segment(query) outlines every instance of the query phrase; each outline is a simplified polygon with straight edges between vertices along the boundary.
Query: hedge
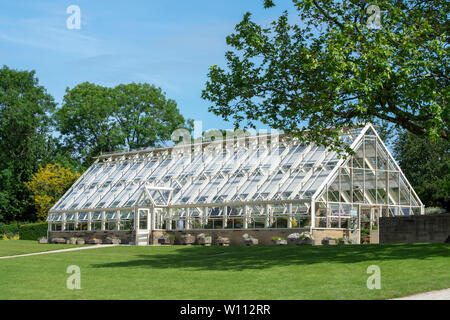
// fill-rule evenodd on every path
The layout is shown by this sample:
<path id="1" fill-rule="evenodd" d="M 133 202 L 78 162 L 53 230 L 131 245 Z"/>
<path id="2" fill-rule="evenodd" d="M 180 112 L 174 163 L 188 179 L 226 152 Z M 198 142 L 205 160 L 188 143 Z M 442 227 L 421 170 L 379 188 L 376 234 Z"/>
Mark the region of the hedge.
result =
<path id="1" fill-rule="evenodd" d="M 21 240 L 37 240 L 42 237 L 47 237 L 48 224 L 46 222 L 42 223 L 36 223 L 21 225 L 19 229 L 19 235 Z"/>
<path id="2" fill-rule="evenodd" d="M 0 235 L 3 234 L 10 234 L 15 235 L 19 233 L 19 223 L 15 222 L 17 223 L 12 223 L 8 224 L 0 223 Z"/>

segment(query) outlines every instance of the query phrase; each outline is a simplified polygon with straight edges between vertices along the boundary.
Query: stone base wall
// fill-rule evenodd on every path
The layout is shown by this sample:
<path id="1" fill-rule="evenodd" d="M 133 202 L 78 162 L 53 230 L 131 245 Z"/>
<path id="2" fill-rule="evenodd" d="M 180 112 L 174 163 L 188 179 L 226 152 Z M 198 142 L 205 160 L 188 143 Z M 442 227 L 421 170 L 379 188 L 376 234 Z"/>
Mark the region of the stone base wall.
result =
<path id="1" fill-rule="evenodd" d="M 157 245 L 158 243 L 158 239 L 167 231 L 161 230 L 155 230 L 151 232 L 149 239 L 149 244 L 153 245 Z"/>
<path id="2" fill-rule="evenodd" d="M 287 236 L 292 233 L 300 233 L 304 231 L 309 231 L 309 228 L 301 229 L 302 228 L 288 229 L 246 230 L 194 230 L 186 231 L 170 230 L 166 231 L 167 233 L 176 236 L 175 244 L 179 244 L 181 236 L 186 234 L 190 234 L 196 236 L 201 233 L 208 234 L 212 236 L 212 241 L 214 245 L 219 236 L 226 237 L 230 238 L 230 245 L 246 245 L 242 236 L 247 233 L 248 235 L 258 239 L 259 245 L 274 245 L 274 242 L 270 239 L 273 237 L 281 237 L 287 239 Z"/>
<path id="3" fill-rule="evenodd" d="M 380 243 L 403 243 L 426 242 L 445 242 L 450 236 L 450 214 L 440 214 L 436 215 L 399 216 L 395 217 L 381 217 L 379 220 L 379 235 Z"/>
<path id="4" fill-rule="evenodd" d="M 121 239 L 121 244 L 129 244 L 130 242 L 134 242 L 134 231 L 72 231 L 68 232 L 60 231 L 49 231 L 48 236 L 49 240 L 56 238 L 63 238 L 67 240 L 74 237 L 79 238 L 86 240 L 93 238 L 104 240 L 108 237 L 116 237 Z"/>
<path id="5" fill-rule="evenodd" d="M 379 242 L 379 231 L 378 229 L 376 230 L 370 230 L 370 243 L 373 244 L 378 244 Z"/>
<path id="6" fill-rule="evenodd" d="M 308 228 L 295 228 L 291 229 L 283 229 L 237 230 L 192 230 L 188 231 L 168 230 L 155 230 L 149 233 L 149 245 L 158 245 L 158 240 L 165 232 L 175 236 L 175 244 L 180 244 L 180 239 L 182 235 L 189 234 L 196 236 L 201 233 L 212 235 L 213 244 L 215 244 L 219 236 L 230 238 L 230 245 L 246 245 L 242 236 L 246 234 L 258 239 L 260 245 L 274 245 L 271 237 L 281 237 L 287 239 L 288 235 L 294 233 L 299 233 L 311 230 Z M 134 244 L 135 239 L 135 235 L 134 231 L 73 231 L 71 232 L 49 232 L 49 239 L 56 238 L 62 238 L 69 239 L 73 237 L 87 239 L 95 238 L 104 240 L 108 237 L 115 237 L 120 238 L 122 244 Z M 345 234 L 349 238 L 353 239 L 352 234 L 347 230 L 319 229 L 314 229 L 313 233 L 315 245 L 321 245 L 322 239 L 326 237 L 336 238 L 343 238 Z"/>
<path id="7" fill-rule="evenodd" d="M 353 239 L 354 235 L 352 234 L 350 230 L 343 230 L 323 229 L 313 229 L 314 244 L 316 245 L 320 245 L 322 244 L 322 240 L 327 237 L 336 239 L 340 238 L 344 238 L 344 236 L 346 236 L 353 241 Z M 357 230 L 358 234 L 357 236 L 358 242 L 356 243 L 359 243 L 359 233 Z"/>

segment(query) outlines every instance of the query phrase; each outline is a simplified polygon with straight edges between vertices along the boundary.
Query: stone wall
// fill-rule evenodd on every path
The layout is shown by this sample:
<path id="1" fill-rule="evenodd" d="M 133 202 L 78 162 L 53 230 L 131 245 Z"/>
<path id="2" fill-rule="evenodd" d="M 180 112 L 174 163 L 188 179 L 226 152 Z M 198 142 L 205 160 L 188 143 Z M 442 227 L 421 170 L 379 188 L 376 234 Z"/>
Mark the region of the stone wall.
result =
<path id="1" fill-rule="evenodd" d="M 260 245 L 274 245 L 271 237 L 281 237 L 287 239 L 287 236 L 292 233 L 300 233 L 305 231 L 309 231 L 309 228 L 295 228 L 291 229 L 283 229 L 237 230 L 192 230 L 188 231 L 168 230 L 156 230 L 151 232 L 149 238 L 149 244 L 157 245 L 160 237 L 165 233 L 176 236 L 175 244 L 179 244 L 181 236 L 188 233 L 195 236 L 201 233 L 211 234 L 213 245 L 219 236 L 230 238 L 230 245 L 245 245 L 242 235 L 246 234 L 258 239 Z M 95 238 L 105 240 L 107 236 L 120 238 L 122 244 L 133 244 L 135 240 L 135 235 L 134 231 L 72 231 L 70 232 L 49 232 L 49 239 L 56 238 L 62 238 L 69 239 L 73 237 L 87 239 Z M 346 230 L 320 229 L 315 229 L 313 233 L 316 245 L 320 245 L 323 238 L 327 237 L 336 238 L 342 238 L 346 236 L 353 239 L 350 231 Z"/>
<path id="2" fill-rule="evenodd" d="M 395 217 L 381 217 L 379 220 L 379 235 L 380 243 L 403 243 L 426 242 L 445 242 L 450 236 L 450 214 L 440 214 L 436 215 L 399 216 Z"/>
<path id="3" fill-rule="evenodd" d="M 379 229 L 375 230 L 370 230 L 370 243 L 373 244 L 378 244 L 379 242 Z"/>
<path id="4" fill-rule="evenodd" d="M 155 230 L 150 233 L 149 242 L 149 244 L 153 245 L 157 245 L 158 243 L 158 239 L 166 232 L 163 230 Z"/>
<path id="5" fill-rule="evenodd" d="M 313 233 L 314 243 L 316 245 L 320 245 L 322 244 L 322 240 L 327 237 L 336 239 L 343 238 L 344 238 L 344 234 L 346 236 L 353 241 L 353 235 L 350 230 L 343 230 L 323 229 L 313 229 Z M 359 234 L 357 238 L 358 240 L 359 238 Z"/>
<path id="6" fill-rule="evenodd" d="M 88 240 L 92 238 L 100 239 L 104 240 L 108 237 L 115 237 L 121 239 L 121 244 L 129 244 L 130 242 L 134 242 L 134 231 L 72 231 L 68 232 L 60 231 L 49 231 L 48 236 L 49 240 L 56 238 L 60 238 L 69 239 L 73 237 L 77 238 L 81 238 L 85 240 Z"/>
<path id="7" fill-rule="evenodd" d="M 230 245 L 246 245 L 242 236 L 247 233 L 248 235 L 258 239 L 259 245 L 275 245 L 271 240 L 272 237 L 281 237 L 287 239 L 287 236 L 292 233 L 300 233 L 304 231 L 309 231 L 309 227 L 305 229 L 298 228 L 294 229 L 277 229 L 245 230 L 200 230 L 180 231 L 170 230 L 166 231 L 167 233 L 176 236 L 175 244 L 179 244 L 181 235 L 190 234 L 196 236 L 201 233 L 210 234 L 214 245 L 219 236 L 226 237 L 230 238 Z"/>

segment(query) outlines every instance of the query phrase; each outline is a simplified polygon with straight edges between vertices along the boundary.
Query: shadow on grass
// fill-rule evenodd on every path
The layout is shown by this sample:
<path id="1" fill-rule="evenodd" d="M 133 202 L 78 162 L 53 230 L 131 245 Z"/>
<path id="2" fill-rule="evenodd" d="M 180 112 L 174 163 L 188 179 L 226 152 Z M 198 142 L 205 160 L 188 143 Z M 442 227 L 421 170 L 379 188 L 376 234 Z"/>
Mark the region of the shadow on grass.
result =
<path id="1" fill-rule="evenodd" d="M 277 266 L 308 265 L 327 262 L 336 263 L 354 263 L 370 261 L 399 260 L 405 260 L 409 259 L 422 260 L 440 257 L 450 257 L 450 245 L 437 243 L 431 244 L 398 244 L 327 246 L 290 246 L 282 247 L 268 246 L 246 247 L 242 246 L 220 247 L 204 247 L 196 246 L 175 248 L 163 254 L 149 247 L 149 251 L 153 251 L 152 254 L 130 256 L 137 259 L 125 261 L 91 265 L 96 268 L 177 268 L 190 268 L 198 270 L 228 270 L 263 269 Z"/>

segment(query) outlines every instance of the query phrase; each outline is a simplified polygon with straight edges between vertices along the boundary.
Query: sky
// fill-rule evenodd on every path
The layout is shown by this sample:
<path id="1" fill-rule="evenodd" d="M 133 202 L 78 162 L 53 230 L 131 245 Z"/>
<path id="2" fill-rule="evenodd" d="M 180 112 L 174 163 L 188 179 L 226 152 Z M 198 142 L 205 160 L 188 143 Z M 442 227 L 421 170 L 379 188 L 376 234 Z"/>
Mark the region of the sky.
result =
<path id="1" fill-rule="evenodd" d="M 225 52 L 230 49 L 226 44 L 226 36 L 232 33 L 246 12 L 251 12 L 255 22 L 266 26 L 285 10 L 290 11 L 290 19 L 297 19 L 291 0 L 278 0 L 275 8 L 263 9 L 263 0 L 129 0 L 125 1 L 115 0 L 33 0 L 3 0 L 0 4 L 0 65 L 19 70 L 35 70 L 40 82 L 55 99 L 57 103 L 61 103 L 66 89 L 86 81 L 105 86 L 114 86 L 121 83 L 146 82 L 162 88 L 168 98 L 174 99 L 184 117 L 202 122 L 202 129 L 232 129 L 232 124 L 207 111 L 210 103 L 201 98 L 201 92 L 204 88 L 209 66 L 216 64 L 225 68 Z M 79 29 L 67 28 L 67 20 L 73 26 L 73 11 L 66 13 L 70 5 L 79 6 L 81 19 Z M 256 129 L 267 129 L 264 125 L 259 124 Z"/>

